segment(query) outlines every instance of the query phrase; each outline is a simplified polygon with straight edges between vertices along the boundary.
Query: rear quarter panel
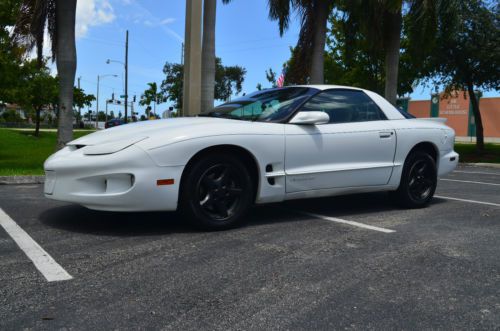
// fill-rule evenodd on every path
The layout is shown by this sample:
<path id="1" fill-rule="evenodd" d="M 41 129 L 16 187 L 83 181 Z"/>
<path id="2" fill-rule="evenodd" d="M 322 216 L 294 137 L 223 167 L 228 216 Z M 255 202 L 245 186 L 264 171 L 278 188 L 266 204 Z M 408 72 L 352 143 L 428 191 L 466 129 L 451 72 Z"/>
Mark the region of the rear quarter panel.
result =
<path id="1" fill-rule="evenodd" d="M 454 140 L 455 134 L 453 130 L 444 124 L 432 121 L 413 119 L 406 119 L 402 120 L 395 120 L 393 121 L 397 139 L 396 151 L 394 161 L 395 166 L 391 178 L 389 185 L 397 187 L 399 184 L 404 163 L 411 150 L 418 144 L 424 142 L 428 142 L 432 144 L 438 152 L 437 161 L 437 166 L 439 169 L 439 160 L 441 156 L 453 150 Z"/>

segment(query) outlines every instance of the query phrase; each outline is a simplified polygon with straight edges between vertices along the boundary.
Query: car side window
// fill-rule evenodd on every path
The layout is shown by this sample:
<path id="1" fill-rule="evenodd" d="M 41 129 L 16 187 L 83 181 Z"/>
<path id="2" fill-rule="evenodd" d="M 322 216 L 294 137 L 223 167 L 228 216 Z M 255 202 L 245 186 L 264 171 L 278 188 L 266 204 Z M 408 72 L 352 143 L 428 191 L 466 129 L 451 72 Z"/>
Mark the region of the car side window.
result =
<path id="1" fill-rule="evenodd" d="M 353 90 L 330 90 L 324 91 L 313 97 L 303 105 L 300 111 L 321 111 L 327 113 L 330 117 L 330 123 L 340 123 L 359 122 L 385 120 L 387 119 L 385 115 L 371 98 L 368 97 L 363 91 Z"/>

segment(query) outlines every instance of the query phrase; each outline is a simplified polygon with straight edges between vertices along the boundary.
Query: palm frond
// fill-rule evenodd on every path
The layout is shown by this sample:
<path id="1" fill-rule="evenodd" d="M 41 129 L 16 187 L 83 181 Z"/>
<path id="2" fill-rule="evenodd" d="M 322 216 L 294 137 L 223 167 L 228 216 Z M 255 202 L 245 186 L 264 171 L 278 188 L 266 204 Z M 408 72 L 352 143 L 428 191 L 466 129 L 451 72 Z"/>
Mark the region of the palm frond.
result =
<path id="1" fill-rule="evenodd" d="M 23 0 L 20 6 L 19 16 L 14 27 L 13 34 L 13 39 L 16 44 L 20 46 L 28 52 L 36 48 L 38 61 L 41 63 L 43 59 L 43 47 L 45 40 L 45 29 L 47 25 L 49 34 L 51 40 L 54 41 L 55 31 L 56 27 L 55 20 L 55 0 Z M 52 57 L 55 61 L 55 50 L 57 46 L 53 41 L 52 43 Z"/>

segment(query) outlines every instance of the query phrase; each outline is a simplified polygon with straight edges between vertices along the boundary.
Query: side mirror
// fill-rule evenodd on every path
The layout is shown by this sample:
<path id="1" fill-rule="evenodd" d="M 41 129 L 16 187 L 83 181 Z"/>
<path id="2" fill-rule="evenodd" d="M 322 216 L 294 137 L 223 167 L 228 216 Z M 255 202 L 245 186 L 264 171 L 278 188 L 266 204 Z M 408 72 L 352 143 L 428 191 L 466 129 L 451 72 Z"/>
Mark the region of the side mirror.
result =
<path id="1" fill-rule="evenodd" d="M 294 124 L 316 125 L 329 123 L 330 119 L 329 115 L 327 113 L 319 111 L 299 111 L 292 119 L 289 123 Z"/>

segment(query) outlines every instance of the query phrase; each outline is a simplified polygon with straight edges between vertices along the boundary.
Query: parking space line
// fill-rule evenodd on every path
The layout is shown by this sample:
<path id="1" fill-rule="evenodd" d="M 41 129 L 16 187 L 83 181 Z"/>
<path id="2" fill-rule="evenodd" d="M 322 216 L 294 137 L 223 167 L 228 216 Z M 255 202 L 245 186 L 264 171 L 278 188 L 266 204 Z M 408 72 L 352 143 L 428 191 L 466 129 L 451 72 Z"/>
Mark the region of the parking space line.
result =
<path id="1" fill-rule="evenodd" d="M 294 210 L 298 213 L 312 217 L 322 219 L 327 221 L 350 225 L 362 228 L 368 229 L 385 233 L 393 233 L 397 231 L 389 229 L 388 229 L 369 225 L 353 221 L 350 221 L 338 218 L 312 213 L 303 211 L 300 211 Z"/>
<path id="2" fill-rule="evenodd" d="M 0 208 L 0 224 L 20 248 L 33 263 L 35 266 L 49 282 L 67 280 L 72 279 L 72 276 L 68 273 L 36 242 L 11 218 Z"/>
<path id="3" fill-rule="evenodd" d="M 436 198 L 440 198 L 450 200 L 454 200 L 463 202 L 474 203 L 478 204 L 489 205 L 493 206 L 500 207 L 500 204 L 488 202 L 479 201 L 466 199 L 457 198 L 444 196 L 435 195 Z"/>
<path id="4" fill-rule="evenodd" d="M 478 174 L 491 175 L 500 176 L 500 174 L 498 173 L 483 172 L 467 171 L 454 170 L 452 173 L 461 173 L 474 174 Z"/>
<path id="5" fill-rule="evenodd" d="M 485 185 L 500 186 L 500 184 L 496 183 L 483 182 L 473 181 L 464 180 L 446 179 L 442 179 L 442 178 L 439 180 L 445 181 L 460 182 L 467 183 L 480 184 Z"/>

